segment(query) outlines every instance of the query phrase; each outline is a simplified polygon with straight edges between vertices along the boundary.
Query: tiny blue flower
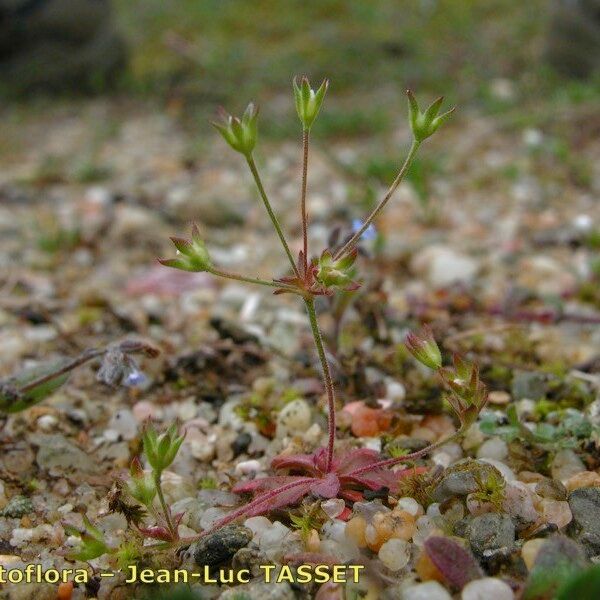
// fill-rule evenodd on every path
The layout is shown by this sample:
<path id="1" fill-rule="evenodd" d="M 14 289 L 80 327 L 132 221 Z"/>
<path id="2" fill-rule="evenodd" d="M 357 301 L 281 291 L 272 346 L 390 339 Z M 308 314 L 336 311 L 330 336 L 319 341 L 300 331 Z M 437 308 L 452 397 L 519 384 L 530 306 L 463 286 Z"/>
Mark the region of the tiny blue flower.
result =
<path id="1" fill-rule="evenodd" d="M 147 375 L 137 368 L 135 367 L 130 370 L 127 376 L 123 380 L 123 385 L 127 387 L 136 388 L 143 387 L 147 383 L 148 379 Z"/>
<path id="2" fill-rule="evenodd" d="M 371 223 L 361 236 L 361 240 L 369 241 L 374 240 L 377 236 L 377 232 L 375 226 Z M 364 223 L 359 219 L 354 219 L 352 223 L 352 229 L 354 233 L 360 230 Z"/>

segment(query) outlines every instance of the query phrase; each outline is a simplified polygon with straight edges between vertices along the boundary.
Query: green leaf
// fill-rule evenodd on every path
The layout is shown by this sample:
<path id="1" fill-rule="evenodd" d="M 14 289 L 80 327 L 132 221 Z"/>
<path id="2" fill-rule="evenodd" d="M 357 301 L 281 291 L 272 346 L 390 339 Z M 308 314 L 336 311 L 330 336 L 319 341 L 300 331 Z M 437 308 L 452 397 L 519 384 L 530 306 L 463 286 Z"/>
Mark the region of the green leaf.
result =
<path id="1" fill-rule="evenodd" d="M 16 399 L 11 398 L 9 393 L 0 391 L 0 411 L 8 413 L 15 413 L 25 410 L 47 398 L 64 384 L 69 379 L 69 372 L 58 375 L 22 394 Z M 17 391 L 34 381 L 58 371 L 68 363 L 68 359 L 62 359 L 60 360 L 26 369 L 21 372 L 12 378 L 10 383 Z"/>
<path id="2" fill-rule="evenodd" d="M 600 565 L 596 565 L 592 567 L 572 576 L 560 587 L 555 600 L 595 600 L 600 598 Z"/>

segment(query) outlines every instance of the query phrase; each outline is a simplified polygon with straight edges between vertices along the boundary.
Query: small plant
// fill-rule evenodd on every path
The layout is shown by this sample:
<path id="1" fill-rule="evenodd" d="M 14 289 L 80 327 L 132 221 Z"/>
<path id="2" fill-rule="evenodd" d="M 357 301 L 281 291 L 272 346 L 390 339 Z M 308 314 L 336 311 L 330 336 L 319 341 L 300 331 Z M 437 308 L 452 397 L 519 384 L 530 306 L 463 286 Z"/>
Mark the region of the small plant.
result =
<path id="1" fill-rule="evenodd" d="M 147 424 L 143 434 L 143 454 L 151 469 L 145 470 L 139 457 L 135 457 L 131 463 L 129 476 L 125 481 L 117 479 L 108 495 L 108 512 L 122 514 L 125 518 L 132 536 L 114 548 L 107 543 L 102 532 L 84 516 L 84 530 L 80 531 L 73 526 L 65 525 L 65 530 L 70 534 L 81 538 L 81 546 L 75 551 L 70 553 L 67 557 L 73 560 L 89 561 L 105 554 L 113 556 L 118 567 L 122 569 L 141 560 L 146 549 L 158 550 L 169 547 L 180 540 L 178 529 L 183 513 L 173 515 L 164 498 L 161 479 L 163 473 L 173 462 L 185 437 L 178 434 L 176 425 L 172 425 L 164 432 L 158 433 L 152 424 Z M 149 526 L 146 522 L 149 517 L 154 521 Z M 156 544 L 148 545 L 146 541 L 154 541 Z"/>
<path id="2" fill-rule="evenodd" d="M 323 104 L 328 87 L 327 79 L 315 91 L 305 76 L 292 82 L 296 109 L 302 128 L 302 166 L 300 196 L 300 217 L 302 225 L 302 249 L 294 256 L 267 194 L 253 156 L 258 136 L 258 109 L 250 103 L 241 118 L 234 117 L 223 111 L 220 122 L 214 124 L 227 143 L 245 158 L 266 211 L 290 264 L 290 274 L 270 280 L 223 271 L 214 265 L 197 226 L 193 226 L 191 239 L 171 238 L 178 252 L 177 258 L 159 260 L 163 265 L 187 271 L 203 271 L 222 277 L 275 288 L 274 294 L 294 294 L 304 302 L 321 367 L 328 401 L 328 442 L 326 447 L 317 449 L 313 454 L 276 457 L 272 462 L 273 469 L 289 473 L 238 484 L 233 490 L 239 493 L 251 492 L 257 494 L 252 501 L 218 521 L 211 530 L 217 529 L 239 517 L 256 515 L 297 502 L 309 494 L 325 498 L 341 497 L 351 501 L 363 498 L 361 490 L 396 490 L 404 472 L 393 472 L 390 468 L 402 462 L 413 461 L 446 442 L 459 436 L 476 418 L 486 401 L 486 389 L 480 381 L 477 367 L 456 356 L 453 368 L 443 367 L 440 352 L 429 330 L 408 337 L 407 346 L 417 360 L 438 373 L 449 393 L 449 402 L 460 422 L 460 428 L 456 434 L 417 452 L 385 458 L 373 450 L 357 449 L 341 455 L 335 452 L 336 426 L 336 402 L 334 386 L 315 307 L 315 298 L 319 296 L 338 296 L 361 287 L 357 272 L 358 245 L 362 237 L 373 233 L 373 222 L 381 213 L 406 175 L 421 144 L 447 120 L 453 110 L 439 114 L 443 98 L 438 98 L 425 111 L 421 110 L 412 92 L 408 92 L 409 118 L 413 139 L 408 155 L 384 196 L 368 216 L 352 227 L 353 233 L 339 244 L 314 254 L 309 250 L 307 204 L 307 182 L 310 133 Z"/>
<path id="3" fill-rule="evenodd" d="M 25 410 L 47 398 L 64 384 L 68 379 L 70 372 L 94 359 L 101 358 L 101 364 L 96 376 L 99 381 L 112 386 L 119 384 L 133 387 L 139 385 L 145 378 L 132 355 L 141 354 L 154 359 L 161 352 L 155 347 L 143 341 L 126 340 L 111 344 L 103 348 L 93 348 L 85 350 L 78 356 L 70 360 L 65 359 L 27 369 L 9 378 L 0 380 L 0 413 L 15 413 Z"/>

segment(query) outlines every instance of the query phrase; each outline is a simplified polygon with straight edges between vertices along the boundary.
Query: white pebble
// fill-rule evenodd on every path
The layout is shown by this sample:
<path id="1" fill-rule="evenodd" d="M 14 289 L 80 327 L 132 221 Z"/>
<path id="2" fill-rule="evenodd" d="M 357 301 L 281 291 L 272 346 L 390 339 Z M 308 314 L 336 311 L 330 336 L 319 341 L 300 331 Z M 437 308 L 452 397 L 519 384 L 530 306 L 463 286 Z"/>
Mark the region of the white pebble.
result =
<path id="1" fill-rule="evenodd" d="M 404 385 L 390 378 L 386 378 L 386 398 L 395 402 L 401 402 L 405 398 L 406 392 Z"/>
<path id="2" fill-rule="evenodd" d="M 285 405 L 278 415 L 277 420 L 277 437 L 281 438 L 289 433 L 293 434 L 305 432 L 311 425 L 312 420 L 310 407 L 306 401 L 302 399 L 296 399 Z"/>
<path id="3" fill-rule="evenodd" d="M 53 431 L 56 427 L 58 423 L 58 419 L 53 415 L 46 414 L 38 418 L 37 423 L 37 427 L 41 430 L 47 432 Z"/>
<path id="4" fill-rule="evenodd" d="M 271 523 L 269 519 L 263 516 L 256 516 L 248 519 L 244 522 L 244 526 L 248 528 L 253 532 L 256 537 L 260 537 L 264 531 L 271 527 Z"/>
<path id="5" fill-rule="evenodd" d="M 202 529 L 209 529 L 215 523 L 222 518 L 226 516 L 228 511 L 222 509 L 217 507 L 211 507 L 206 510 L 202 515 L 200 519 L 200 525 Z"/>
<path id="6" fill-rule="evenodd" d="M 392 538 L 383 544 L 380 549 L 378 554 L 379 558 L 387 568 L 393 571 L 398 571 L 406 566 L 410 560 L 411 546 L 409 543 L 403 540 Z"/>
<path id="7" fill-rule="evenodd" d="M 477 452 L 477 459 L 491 459 L 501 461 L 505 460 L 508 456 L 508 447 L 505 441 L 498 437 L 494 437 L 482 443 Z"/>
<path id="8" fill-rule="evenodd" d="M 402 597 L 403 600 L 452 600 L 452 598 L 448 591 L 439 583 L 436 581 L 427 581 L 427 582 L 412 586 L 404 590 Z"/>
<path id="9" fill-rule="evenodd" d="M 465 586 L 462 591 L 461 600 L 513 600 L 514 596 L 512 589 L 505 583 L 499 579 L 488 577 L 472 581 Z"/>
<path id="10" fill-rule="evenodd" d="M 68 514 L 72 512 L 74 507 L 72 503 L 66 503 L 58 508 L 57 511 L 58 512 L 63 515 Z"/>
<path id="11" fill-rule="evenodd" d="M 256 473 L 262 470 L 262 466 L 260 461 L 254 459 L 240 462 L 236 465 L 235 470 L 236 474 L 241 475 L 247 475 L 252 473 Z"/>
<path id="12" fill-rule="evenodd" d="M 343 511 L 345 507 L 345 503 L 344 500 L 338 499 L 330 499 L 325 501 L 321 502 L 321 507 L 330 519 L 334 519 L 340 515 Z"/>
<path id="13" fill-rule="evenodd" d="M 408 497 L 403 497 L 398 500 L 396 507 L 398 510 L 402 510 L 414 516 L 421 516 L 424 512 L 423 508 L 414 498 Z"/>

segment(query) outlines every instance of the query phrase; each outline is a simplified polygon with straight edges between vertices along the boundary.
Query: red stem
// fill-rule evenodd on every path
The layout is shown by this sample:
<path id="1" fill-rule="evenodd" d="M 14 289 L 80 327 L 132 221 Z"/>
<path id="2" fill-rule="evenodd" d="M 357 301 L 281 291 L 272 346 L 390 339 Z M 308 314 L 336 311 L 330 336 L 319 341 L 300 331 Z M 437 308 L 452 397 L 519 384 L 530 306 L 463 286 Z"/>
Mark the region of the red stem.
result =
<path id="1" fill-rule="evenodd" d="M 308 262 L 308 221 L 306 207 L 307 181 L 308 156 L 309 148 L 309 130 L 304 129 L 302 138 L 303 148 L 302 188 L 301 191 L 301 204 L 302 224 L 303 244 L 304 272 L 307 272 Z"/>
<path id="2" fill-rule="evenodd" d="M 257 509 L 282 493 L 299 486 L 302 485 L 313 479 L 309 477 L 303 477 L 280 487 L 263 493 L 247 504 L 231 512 L 215 523 L 208 529 L 204 531 L 198 536 L 193 538 L 189 538 L 181 541 L 190 542 L 200 538 L 210 533 L 227 525 L 247 513 Z M 265 506 L 265 509 L 269 507 Z"/>
<path id="3" fill-rule="evenodd" d="M 351 477 L 363 474 L 363 473 L 388 467 L 404 462 L 417 459 L 446 444 L 458 438 L 462 435 L 463 431 L 462 427 L 453 434 L 416 452 L 395 458 L 391 458 L 367 465 L 348 473 L 347 476 Z"/>

